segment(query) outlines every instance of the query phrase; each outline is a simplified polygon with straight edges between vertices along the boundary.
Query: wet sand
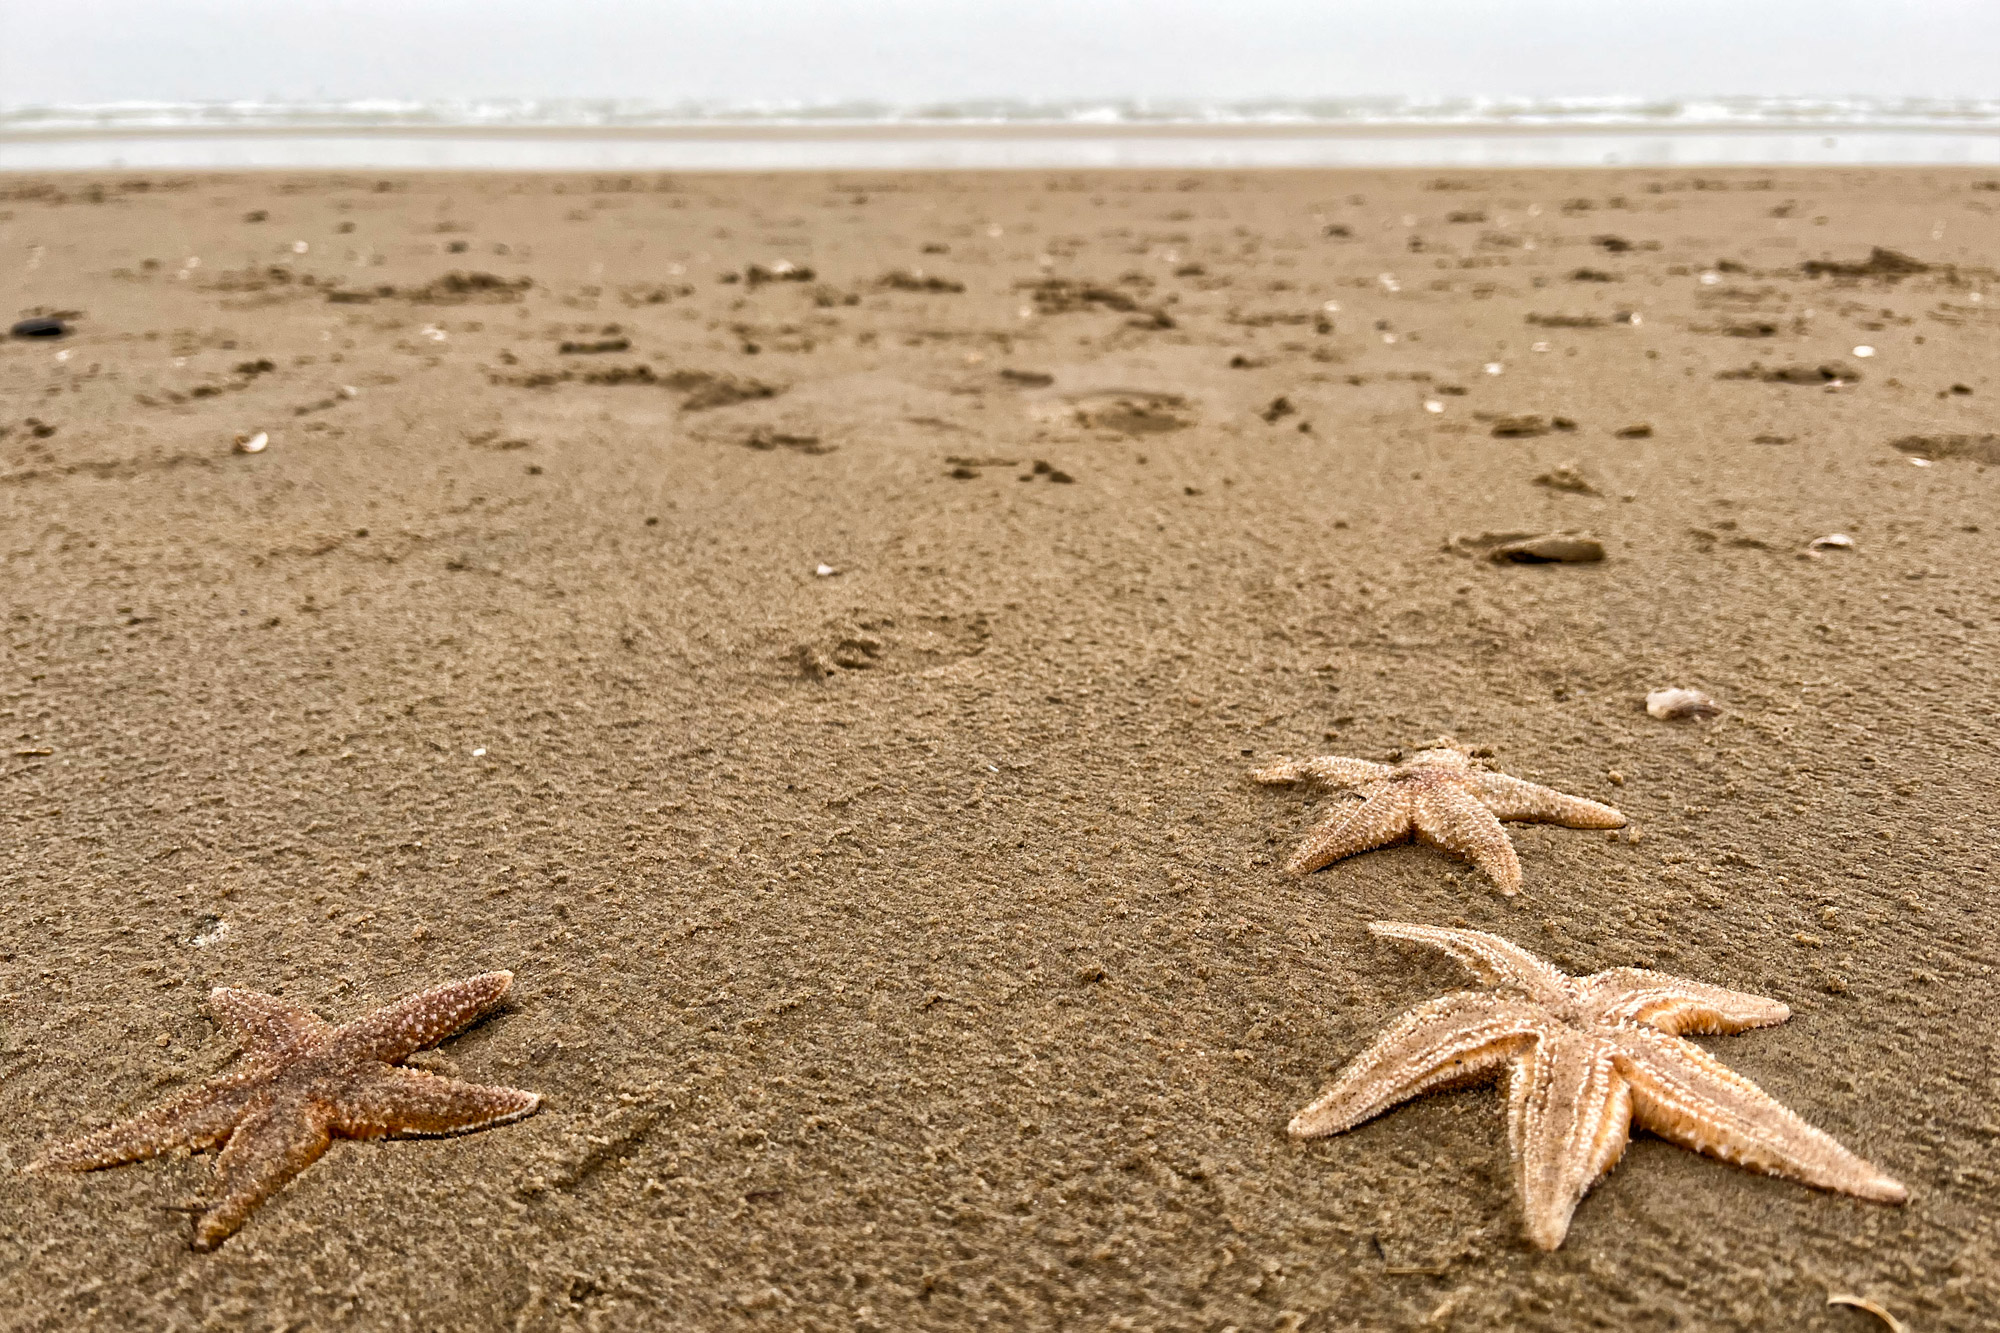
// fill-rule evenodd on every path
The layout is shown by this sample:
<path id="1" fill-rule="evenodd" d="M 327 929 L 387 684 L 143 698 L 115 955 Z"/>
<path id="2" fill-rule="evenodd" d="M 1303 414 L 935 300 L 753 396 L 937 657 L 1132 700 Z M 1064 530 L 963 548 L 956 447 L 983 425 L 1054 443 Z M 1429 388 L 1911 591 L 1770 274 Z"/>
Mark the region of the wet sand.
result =
<path id="1" fill-rule="evenodd" d="M 0 553 L 6 561 L 0 997 L 0 1328 L 1812 1329 L 1864 1333 L 1881 1322 L 1827 1295 L 1867 1295 L 1920 1331 L 1979 1328 L 2000 1299 L 1994 839 L 2000 184 L 1990 171 L 1750 171 L 5 177 L 0 240 L 16 317 L 66 313 L 69 339 L 0 341 Z M 1464 981 L 1447 960 L 1369 938 L 1370 918 L 1495 930 L 1574 972 L 1638 963 L 1783 999 L 1790 1023 L 1704 1043 L 1729 1065 L 1911 1187 L 1896 1209 L 1752 1175 L 1641 1135 L 1549 1255 L 1522 1239 L 1498 1094 L 1482 1088 L 1426 1097 L 1346 1135 L 1299 1146 L 1283 1127 L 1386 1022 Z M 500 967 L 517 973 L 509 1007 L 414 1064 L 543 1094 L 532 1119 L 457 1139 L 337 1144 L 213 1255 L 187 1248 L 213 1159 L 182 1156 L 54 1180 L 18 1170 L 51 1143 L 150 1105 L 225 1065 L 233 1049 L 200 1008 L 212 984 L 271 990 L 341 1022 L 396 994 Z M 1621 807 L 1629 833 L 1517 827 L 1526 887 L 1512 899 L 1439 851 L 1404 845 L 1289 880 L 1281 863 L 1332 799 L 1251 785 L 1250 767 L 1316 751 L 1380 758 L 1444 732 L 1491 750 L 1502 769 Z M 1482 533 L 1596 536 L 1601 564 L 1495 564 Z M 1705 689 L 1721 716 L 1673 724 L 1644 714 L 1647 691 Z"/>

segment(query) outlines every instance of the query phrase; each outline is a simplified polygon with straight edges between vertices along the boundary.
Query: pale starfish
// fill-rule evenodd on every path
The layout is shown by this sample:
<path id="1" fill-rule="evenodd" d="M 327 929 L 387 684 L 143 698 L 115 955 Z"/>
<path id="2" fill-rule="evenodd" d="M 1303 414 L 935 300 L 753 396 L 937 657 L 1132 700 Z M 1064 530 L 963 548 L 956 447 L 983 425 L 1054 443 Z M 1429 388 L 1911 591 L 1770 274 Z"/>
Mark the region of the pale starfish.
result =
<path id="1" fill-rule="evenodd" d="M 1478 931 L 1375 922 L 1372 933 L 1444 948 L 1495 991 L 1461 991 L 1412 1008 L 1340 1072 L 1332 1087 L 1291 1121 L 1288 1132 L 1302 1140 L 1342 1132 L 1425 1092 L 1490 1081 L 1505 1071 L 1508 1083 L 1508 1136 L 1528 1236 L 1543 1250 L 1560 1246 L 1580 1198 L 1620 1159 L 1634 1122 L 1671 1142 L 1750 1169 L 1877 1201 L 1901 1203 L 1906 1188 L 1813 1127 L 1679 1034 L 1726 1033 L 1784 1022 L 1791 1011 L 1778 1001 L 1637 968 L 1618 968 L 1575 979 L 1498 936 Z"/>
<path id="2" fill-rule="evenodd" d="M 1475 761 L 1470 750 L 1440 739 L 1393 766 L 1347 757 L 1327 756 L 1281 763 L 1253 771 L 1252 779 L 1270 785 L 1311 780 L 1333 788 L 1356 788 L 1364 799 L 1336 807 L 1287 862 L 1287 873 L 1303 875 L 1357 853 L 1413 837 L 1436 845 L 1473 863 L 1507 895 L 1517 894 L 1522 880 L 1519 860 L 1500 820 L 1554 823 L 1573 828 L 1611 829 L 1625 825 L 1625 817 L 1615 808 L 1492 771 Z"/>
<path id="3" fill-rule="evenodd" d="M 253 1210 L 326 1151 L 332 1136 L 363 1139 L 397 1135 L 440 1135 L 474 1130 L 527 1116 L 539 1106 L 539 1095 L 510 1088 L 475 1085 L 402 1066 L 398 1062 L 458 1031 L 500 1004 L 513 982 L 510 971 L 478 975 L 403 997 L 339 1027 L 273 995 L 218 987 L 208 997 L 209 1010 L 239 1041 L 243 1053 L 232 1068 L 159 1107 L 49 1151 L 28 1168 L 90 1170 L 152 1157 L 179 1148 L 199 1150 L 219 1145 L 220 1193 L 195 1224 L 193 1248 L 210 1251 L 241 1227 Z"/>

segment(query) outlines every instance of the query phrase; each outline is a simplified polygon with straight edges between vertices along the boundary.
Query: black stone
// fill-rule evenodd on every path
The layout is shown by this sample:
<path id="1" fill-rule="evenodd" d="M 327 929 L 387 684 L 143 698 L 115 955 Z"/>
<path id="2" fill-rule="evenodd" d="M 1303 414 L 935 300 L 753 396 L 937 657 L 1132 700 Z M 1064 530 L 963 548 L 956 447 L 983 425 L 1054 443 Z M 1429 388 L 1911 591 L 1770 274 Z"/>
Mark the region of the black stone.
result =
<path id="1" fill-rule="evenodd" d="M 16 323 L 9 329 L 12 336 L 22 338 L 59 338 L 67 335 L 70 329 L 63 320 L 55 318 L 29 318 Z"/>

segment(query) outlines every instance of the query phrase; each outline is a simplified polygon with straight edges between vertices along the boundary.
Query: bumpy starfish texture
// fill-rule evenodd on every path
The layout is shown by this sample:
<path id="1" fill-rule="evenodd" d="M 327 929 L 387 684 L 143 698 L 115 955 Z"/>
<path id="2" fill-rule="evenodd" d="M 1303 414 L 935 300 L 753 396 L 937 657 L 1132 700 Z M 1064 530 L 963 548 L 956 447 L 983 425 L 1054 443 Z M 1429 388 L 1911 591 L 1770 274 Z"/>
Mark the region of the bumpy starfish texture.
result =
<path id="1" fill-rule="evenodd" d="M 1574 978 L 1499 937 L 1479 931 L 1376 922 L 1374 934 L 1441 947 L 1496 990 L 1454 993 L 1415 1007 L 1345 1067 L 1324 1094 L 1290 1121 L 1290 1135 L 1304 1139 L 1343 1132 L 1420 1093 L 1507 1078 L 1509 1144 L 1528 1237 L 1543 1250 L 1560 1246 L 1581 1197 L 1621 1158 L 1634 1122 L 1671 1142 L 1749 1169 L 1876 1201 L 1901 1203 L 1906 1188 L 1791 1112 L 1680 1034 L 1733 1032 L 1785 1022 L 1791 1011 L 1781 1002 L 1642 969 L 1620 968 Z"/>
<path id="2" fill-rule="evenodd" d="M 1348 856 L 1413 837 L 1436 845 L 1473 863 L 1506 895 L 1518 893 L 1522 879 L 1519 859 L 1500 820 L 1553 823 L 1573 828 L 1607 829 L 1622 827 L 1627 821 L 1615 808 L 1485 769 L 1465 748 L 1440 741 L 1394 766 L 1334 755 L 1286 762 L 1253 771 L 1252 779 L 1265 784 L 1287 784 L 1307 780 L 1331 787 L 1356 789 L 1364 799 L 1335 808 L 1308 837 L 1285 866 L 1289 873 L 1302 876 Z"/>
<path id="3" fill-rule="evenodd" d="M 475 1085 L 402 1066 L 398 1062 L 463 1028 L 501 1003 L 513 983 L 510 971 L 475 976 L 403 997 L 356 1020 L 337 1027 L 277 997 L 256 991 L 216 988 L 208 995 L 209 1012 L 237 1037 L 243 1053 L 228 1070 L 161 1106 L 49 1151 L 28 1169 L 90 1170 L 153 1157 L 181 1147 L 197 1150 L 222 1145 L 216 1164 L 222 1188 L 196 1224 L 192 1247 L 210 1251 L 240 1228 L 257 1206 L 322 1155 L 334 1136 L 362 1139 L 399 1135 L 444 1135 L 480 1129 L 532 1114 L 540 1096 L 517 1089 Z"/>

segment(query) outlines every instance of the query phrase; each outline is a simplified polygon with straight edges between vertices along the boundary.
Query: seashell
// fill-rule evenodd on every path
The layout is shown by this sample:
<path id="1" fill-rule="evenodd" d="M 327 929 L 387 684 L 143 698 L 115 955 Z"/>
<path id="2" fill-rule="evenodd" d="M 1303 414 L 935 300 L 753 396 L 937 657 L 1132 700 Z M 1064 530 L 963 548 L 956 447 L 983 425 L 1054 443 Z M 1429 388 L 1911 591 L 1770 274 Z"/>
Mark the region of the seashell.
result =
<path id="1" fill-rule="evenodd" d="M 1664 720 L 1678 720 L 1690 718 L 1704 718 L 1716 716 L 1721 710 L 1714 700 L 1703 691 L 1674 687 L 1651 692 L 1646 696 L 1645 705 L 1647 713 L 1654 718 Z"/>
<path id="2" fill-rule="evenodd" d="M 269 442 L 268 433 L 260 431 L 254 434 L 239 432 L 234 439 L 234 448 L 238 453 L 253 454 L 260 453 L 267 448 Z"/>
<path id="3" fill-rule="evenodd" d="M 1809 551 L 1816 552 L 1830 549 L 1843 550 L 1852 550 L 1857 547 L 1854 539 L 1843 533 L 1832 533 L 1812 540 L 1808 545 Z"/>

